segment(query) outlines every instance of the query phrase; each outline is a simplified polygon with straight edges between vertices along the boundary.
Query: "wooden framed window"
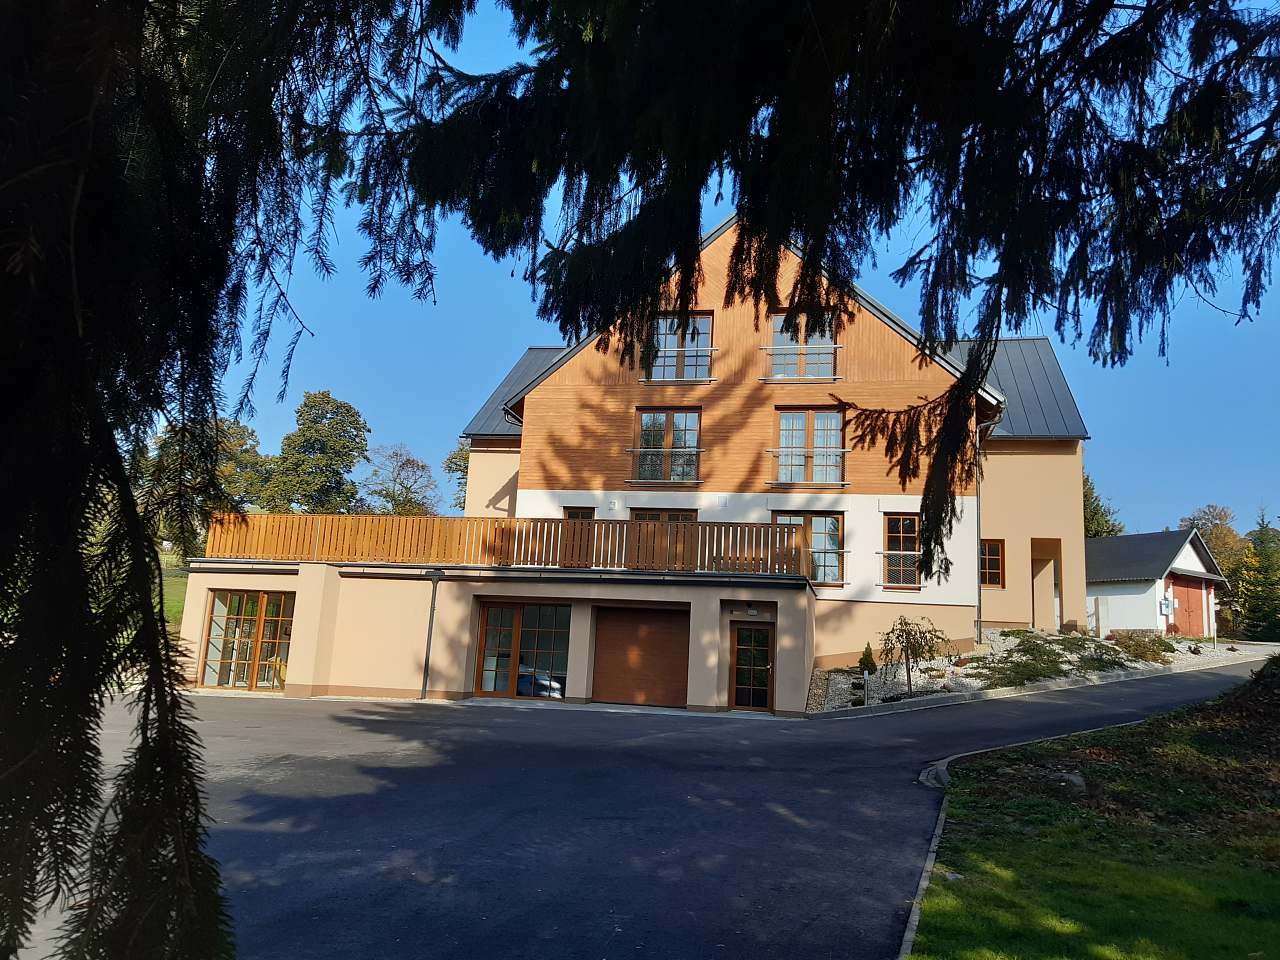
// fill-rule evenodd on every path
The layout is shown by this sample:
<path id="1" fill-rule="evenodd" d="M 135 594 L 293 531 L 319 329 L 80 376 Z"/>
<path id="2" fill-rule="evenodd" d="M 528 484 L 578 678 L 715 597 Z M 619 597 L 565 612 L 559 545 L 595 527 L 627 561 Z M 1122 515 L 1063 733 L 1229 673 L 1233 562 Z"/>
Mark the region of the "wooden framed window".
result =
<path id="1" fill-rule="evenodd" d="M 706 380 L 710 378 L 712 348 L 712 317 L 708 314 L 691 316 L 685 332 L 680 332 L 678 318 L 669 316 L 660 317 L 657 322 L 656 353 L 652 365 L 647 373 L 647 380 L 655 381 Z"/>
<path id="2" fill-rule="evenodd" d="M 683 409 L 643 409 L 638 411 L 636 445 L 633 449 L 634 462 L 633 483 L 699 483 L 699 455 L 700 411 Z"/>
<path id="3" fill-rule="evenodd" d="M 770 379 L 790 380 L 795 379 L 829 380 L 836 379 L 836 352 L 838 348 L 829 332 L 822 333 L 806 331 L 793 335 L 783 330 L 784 315 L 771 316 L 772 339 L 769 349 L 771 360 Z"/>
<path id="4" fill-rule="evenodd" d="M 982 539 L 980 543 L 979 561 L 980 565 L 980 582 L 982 586 L 1002 588 L 1005 586 L 1005 558 L 1004 541 L 1000 539 Z"/>
<path id="5" fill-rule="evenodd" d="M 921 584 L 919 569 L 920 545 L 919 533 L 920 521 L 919 514 L 885 514 L 884 587 L 898 589 L 918 589 Z"/>
<path id="6" fill-rule="evenodd" d="M 843 515 L 839 513 L 793 511 L 789 512 L 775 511 L 772 515 L 773 523 L 806 526 L 809 533 L 811 557 L 810 577 L 816 584 L 840 584 L 844 582 L 843 571 Z"/>
<path id="7" fill-rule="evenodd" d="M 564 604 L 484 603 L 481 608 L 480 647 L 477 662 L 476 695 L 564 700 L 566 690 L 571 606 Z"/>
<path id="8" fill-rule="evenodd" d="M 250 690 L 261 689 L 282 690 L 285 683 L 292 628 L 295 594 L 291 592 L 280 592 L 237 590 L 217 590 L 212 592 L 209 616 L 206 626 L 202 669 L 200 679 L 201 685 Z"/>
<path id="9" fill-rule="evenodd" d="M 595 507 L 564 507 L 564 519 L 568 520 L 583 521 L 595 520 Z"/>
<path id="10" fill-rule="evenodd" d="M 697 521 L 697 510 L 661 509 L 642 509 L 632 508 L 630 518 L 635 521 L 652 522 L 685 523 Z"/>
<path id="11" fill-rule="evenodd" d="M 814 410 L 783 409 L 778 411 L 778 445 L 774 452 L 778 462 L 777 484 L 843 485 L 844 447 L 844 416 L 837 410 Z"/>

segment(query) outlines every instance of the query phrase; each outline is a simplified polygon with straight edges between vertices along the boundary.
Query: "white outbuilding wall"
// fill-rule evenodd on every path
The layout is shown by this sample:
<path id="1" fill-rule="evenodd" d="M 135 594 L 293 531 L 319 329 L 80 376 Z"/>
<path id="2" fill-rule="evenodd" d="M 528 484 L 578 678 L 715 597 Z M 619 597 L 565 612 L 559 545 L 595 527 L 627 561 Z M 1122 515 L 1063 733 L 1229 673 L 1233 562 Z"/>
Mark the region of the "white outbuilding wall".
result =
<path id="1" fill-rule="evenodd" d="M 1114 629 L 1131 629 L 1164 630 L 1167 618 L 1160 615 L 1160 601 L 1163 596 L 1162 581 L 1128 581 L 1124 582 L 1088 583 L 1086 589 L 1086 599 L 1092 621 L 1096 610 L 1098 635 L 1104 637 Z"/>

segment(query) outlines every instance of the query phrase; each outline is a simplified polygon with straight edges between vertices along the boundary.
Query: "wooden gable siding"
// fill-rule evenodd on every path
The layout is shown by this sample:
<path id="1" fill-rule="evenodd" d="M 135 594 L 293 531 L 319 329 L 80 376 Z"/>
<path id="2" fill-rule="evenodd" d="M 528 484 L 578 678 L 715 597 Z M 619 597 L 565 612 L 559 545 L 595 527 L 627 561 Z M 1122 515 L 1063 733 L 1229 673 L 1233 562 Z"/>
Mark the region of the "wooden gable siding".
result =
<path id="1" fill-rule="evenodd" d="M 521 489 L 626 489 L 632 474 L 632 456 L 625 451 L 634 445 L 636 410 L 643 407 L 688 407 L 701 409 L 701 484 L 678 488 L 722 492 L 768 492 L 776 475 L 776 459 L 766 451 L 777 446 L 777 407 L 832 407 L 842 402 L 897 410 L 944 391 L 954 380 L 951 374 L 932 362 L 921 362 L 914 345 L 874 315 L 862 310 L 838 335 L 837 373 L 842 379 L 832 382 L 771 383 L 760 380 L 770 374 L 771 357 L 763 348 L 773 340 L 768 314 L 757 317 L 750 303 L 723 308 L 724 283 L 734 232 L 729 230 L 703 253 L 704 282 L 697 307 L 712 313 L 712 384 L 641 384 L 642 371 L 619 363 L 616 345 L 606 354 L 591 346 L 580 351 L 524 399 L 519 485 Z M 847 454 L 843 492 L 887 494 L 904 492 L 881 448 Z M 920 493 L 924 478 L 910 484 L 905 492 Z"/>

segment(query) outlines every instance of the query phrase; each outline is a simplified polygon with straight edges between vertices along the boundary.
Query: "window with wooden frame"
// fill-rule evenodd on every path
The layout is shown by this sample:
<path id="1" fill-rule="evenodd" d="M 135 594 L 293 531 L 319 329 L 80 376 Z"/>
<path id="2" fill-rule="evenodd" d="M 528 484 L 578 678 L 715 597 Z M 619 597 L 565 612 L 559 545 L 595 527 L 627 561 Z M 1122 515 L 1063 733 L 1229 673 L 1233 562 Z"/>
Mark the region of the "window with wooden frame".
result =
<path id="1" fill-rule="evenodd" d="M 212 591 L 208 621 L 206 625 L 203 665 L 200 681 L 202 685 L 250 690 L 260 689 L 283 690 L 291 641 L 295 594 L 291 592 L 232 590 Z"/>
<path id="2" fill-rule="evenodd" d="M 567 676 L 571 606 L 567 604 L 536 604 L 484 603 L 481 608 L 480 647 L 478 658 L 476 693 L 482 695 L 564 700 L 567 685 Z"/>
<path id="3" fill-rule="evenodd" d="M 670 316 L 659 317 L 657 322 L 656 351 L 653 362 L 647 373 L 647 380 L 664 382 L 675 381 L 706 380 L 710 379 L 712 348 L 712 317 L 708 314 L 691 316 L 684 332 L 680 331 L 678 318 Z"/>
<path id="4" fill-rule="evenodd" d="M 589 521 L 595 519 L 595 507 L 564 507 L 564 519 L 578 521 Z"/>
<path id="5" fill-rule="evenodd" d="M 697 521 L 697 510 L 667 509 L 642 509 L 632 508 L 630 517 L 633 521 L 650 522 L 685 523 Z"/>
<path id="6" fill-rule="evenodd" d="M 838 410 L 823 410 L 781 409 L 778 413 L 778 444 L 774 451 L 778 463 L 776 484 L 843 485 L 844 449 L 844 417 Z"/>
<path id="7" fill-rule="evenodd" d="M 979 562 L 980 584 L 985 587 L 1003 588 L 1005 584 L 1005 558 L 1004 541 L 1000 539 L 984 539 L 980 541 Z"/>
<path id="8" fill-rule="evenodd" d="M 920 514 L 902 514 L 885 514 L 884 587 L 898 589 L 919 589 L 921 582 L 918 565 L 920 556 Z"/>
<path id="9" fill-rule="evenodd" d="M 636 446 L 631 450 L 634 459 L 632 483 L 699 483 L 699 454 L 700 411 L 684 409 L 640 409 L 637 416 Z"/>
<path id="10" fill-rule="evenodd" d="M 768 351 L 771 358 L 770 379 L 787 380 L 805 379 L 814 380 L 827 380 L 836 379 L 836 352 L 838 348 L 830 332 L 799 331 L 795 334 L 784 331 L 784 316 L 778 315 L 771 318 L 772 340 Z"/>
<path id="11" fill-rule="evenodd" d="M 783 511 L 775 511 L 772 515 L 773 523 L 806 526 L 809 534 L 811 562 L 810 579 L 819 584 L 839 584 L 844 582 L 843 517 L 841 513 Z"/>

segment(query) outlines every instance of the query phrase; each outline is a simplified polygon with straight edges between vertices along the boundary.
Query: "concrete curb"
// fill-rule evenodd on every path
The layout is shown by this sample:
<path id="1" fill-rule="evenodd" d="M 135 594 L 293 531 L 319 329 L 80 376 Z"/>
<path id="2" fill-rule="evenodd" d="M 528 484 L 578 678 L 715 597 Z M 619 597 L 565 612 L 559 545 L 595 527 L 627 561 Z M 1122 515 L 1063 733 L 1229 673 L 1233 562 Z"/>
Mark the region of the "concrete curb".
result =
<path id="1" fill-rule="evenodd" d="M 956 760 L 988 753 L 1003 751 L 1029 745 L 1047 742 L 1144 723 L 1148 718 L 1111 724 L 1045 737 L 1041 737 L 985 748 L 953 754 L 924 767 L 917 779 L 922 784 L 944 790 L 950 784 L 949 765 Z"/>
<path id="2" fill-rule="evenodd" d="M 897 960 L 905 960 L 911 956 L 920 919 L 922 903 L 930 881 L 945 823 L 948 805 L 948 799 L 944 796 L 941 804 L 934 831 L 906 925 Z"/>
<path id="3" fill-rule="evenodd" d="M 1187 672 L 1211 670 L 1231 666 L 1265 661 L 1268 656 L 1243 658 L 1206 664 L 1193 662 L 1164 667 L 1090 674 L 1021 686 L 933 695 L 899 702 L 862 707 L 851 707 L 808 714 L 810 720 L 855 719 L 934 708 L 958 704 L 1022 696 L 1065 689 L 1150 678 Z"/>

